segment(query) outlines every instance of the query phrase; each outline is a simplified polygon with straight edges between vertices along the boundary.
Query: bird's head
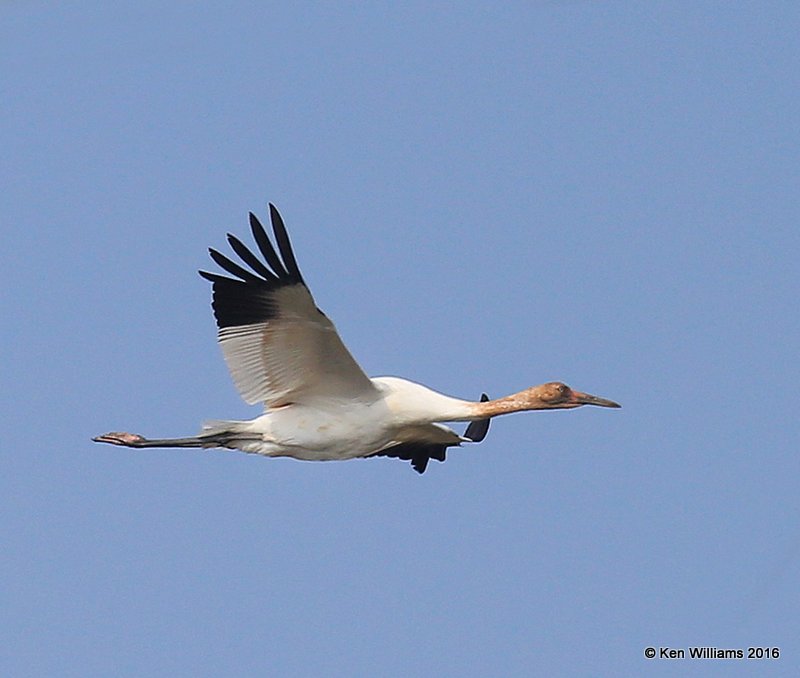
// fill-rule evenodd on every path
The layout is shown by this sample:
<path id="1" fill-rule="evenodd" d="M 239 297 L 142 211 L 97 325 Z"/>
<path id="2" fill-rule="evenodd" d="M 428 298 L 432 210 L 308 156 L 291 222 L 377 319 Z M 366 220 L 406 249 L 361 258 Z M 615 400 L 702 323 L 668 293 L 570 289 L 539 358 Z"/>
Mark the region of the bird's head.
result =
<path id="1" fill-rule="evenodd" d="M 569 409 L 587 405 L 592 405 L 613 408 L 621 408 L 619 404 L 613 401 L 589 394 L 574 390 L 562 382 L 549 382 L 541 385 L 532 387 L 523 392 L 530 401 L 531 409 Z"/>

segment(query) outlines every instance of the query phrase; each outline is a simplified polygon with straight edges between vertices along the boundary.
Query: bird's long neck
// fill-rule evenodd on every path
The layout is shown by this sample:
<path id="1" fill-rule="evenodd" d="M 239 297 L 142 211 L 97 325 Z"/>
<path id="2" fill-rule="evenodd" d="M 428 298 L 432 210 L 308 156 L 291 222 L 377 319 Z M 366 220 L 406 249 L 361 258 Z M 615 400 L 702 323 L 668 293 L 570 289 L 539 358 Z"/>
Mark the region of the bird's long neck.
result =
<path id="1" fill-rule="evenodd" d="M 547 405 L 532 398 L 529 390 L 525 390 L 502 397 L 484 402 L 474 402 L 470 404 L 471 415 L 476 419 L 482 419 L 516 412 L 540 409 L 550 409 Z"/>
<path id="2" fill-rule="evenodd" d="M 531 389 L 528 389 L 499 398 L 481 402 L 467 401 L 441 396 L 441 402 L 437 402 L 437 409 L 438 415 L 435 421 L 477 421 L 501 415 L 524 411 L 544 409 L 551 409 L 552 406 L 538 399 Z"/>

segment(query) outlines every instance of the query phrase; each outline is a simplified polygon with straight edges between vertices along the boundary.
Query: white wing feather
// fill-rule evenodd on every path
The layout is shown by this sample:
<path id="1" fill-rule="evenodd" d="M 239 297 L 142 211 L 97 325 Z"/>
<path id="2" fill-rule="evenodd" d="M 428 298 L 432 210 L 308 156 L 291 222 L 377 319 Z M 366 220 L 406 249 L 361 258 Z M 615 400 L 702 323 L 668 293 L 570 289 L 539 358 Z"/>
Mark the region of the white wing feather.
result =
<path id="1" fill-rule="evenodd" d="M 245 401 L 251 403 L 264 402 L 268 408 L 320 399 L 375 400 L 381 395 L 343 344 L 333 324 L 317 307 L 299 272 L 281 219 L 274 207 L 270 205 L 273 229 L 281 258 L 274 249 L 257 219 L 251 214 L 252 231 L 267 263 L 262 262 L 235 237 L 228 238 L 235 251 L 255 274 L 214 250 L 209 250 L 213 259 L 236 279 L 200 271 L 201 275 L 213 282 L 213 306 L 219 329 L 218 336 L 226 362 L 236 386 Z"/>
<path id="2" fill-rule="evenodd" d="M 250 325 L 222 328 L 218 335 L 226 363 L 236 386 L 245 401 L 249 403 L 265 402 L 268 407 L 277 407 L 293 402 L 305 402 L 317 398 L 364 399 L 373 400 L 378 393 L 367 376 L 358 365 L 341 340 L 332 322 L 315 310 L 318 319 L 281 318 Z"/>

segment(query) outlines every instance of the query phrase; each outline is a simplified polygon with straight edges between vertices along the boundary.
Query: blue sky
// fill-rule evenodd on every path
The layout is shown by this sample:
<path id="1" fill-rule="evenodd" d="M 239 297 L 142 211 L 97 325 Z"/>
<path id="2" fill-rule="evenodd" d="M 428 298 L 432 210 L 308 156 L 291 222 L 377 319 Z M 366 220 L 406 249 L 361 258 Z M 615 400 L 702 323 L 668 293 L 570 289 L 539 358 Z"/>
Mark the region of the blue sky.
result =
<path id="1" fill-rule="evenodd" d="M 800 12 L 793 2 L 624 2 L 438 3 L 115 3 L 108 5 L 8 2 L 0 7 L 2 146 L 3 388 L 0 505 L 3 529 L 0 673 L 13 676 L 440 675 L 796 675 L 800 667 L 798 369 Z M 207 284 L 194 271 L 211 266 L 205 247 L 225 247 L 225 232 L 247 236 L 247 211 L 265 214 L 267 200 L 281 208 L 310 288 L 368 374 L 398 374 L 459 397 L 498 396 L 553 378 L 622 403 L 624 409 L 534 413 L 498 419 L 482 445 L 454 452 L 421 477 L 394 459 L 308 464 L 216 451 L 119 449 L 91 444 L 90 436 L 118 428 L 155 436 L 191 435 L 206 418 L 252 418 L 259 412 L 239 400 L 216 345 Z M 644 647 L 781 647 L 778 660 L 712 662 L 645 660 Z"/>

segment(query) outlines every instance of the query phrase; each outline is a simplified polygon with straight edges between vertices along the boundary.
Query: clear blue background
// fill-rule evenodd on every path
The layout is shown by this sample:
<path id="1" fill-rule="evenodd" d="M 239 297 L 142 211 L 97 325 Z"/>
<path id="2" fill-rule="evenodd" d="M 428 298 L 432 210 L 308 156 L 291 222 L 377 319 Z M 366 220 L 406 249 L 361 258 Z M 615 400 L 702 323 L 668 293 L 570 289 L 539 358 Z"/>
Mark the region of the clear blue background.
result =
<path id="1" fill-rule="evenodd" d="M 339 3 L 4 3 L 0 8 L 2 131 L 2 409 L 0 673 L 7 676 L 245 676 L 800 675 L 800 462 L 798 455 L 800 236 L 800 10 L 794 2 Z M 623 409 L 535 413 L 498 419 L 482 445 L 454 452 L 421 477 L 394 459 L 307 464 L 219 451 L 127 450 L 92 444 L 90 436 L 118 428 L 158 436 L 191 434 L 205 418 L 252 418 L 259 413 L 239 400 L 217 348 L 207 285 L 194 271 L 211 265 L 205 247 L 224 247 L 227 230 L 247 237 L 247 210 L 265 214 L 268 199 L 281 208 L 311 290 L 368 373 L 401 375 L 457 396 L 500 395 L 552 379 L 622 402 Z M 781 647 L 779 660 L 713 662 L 645 660 L 645 646 Z"/>

